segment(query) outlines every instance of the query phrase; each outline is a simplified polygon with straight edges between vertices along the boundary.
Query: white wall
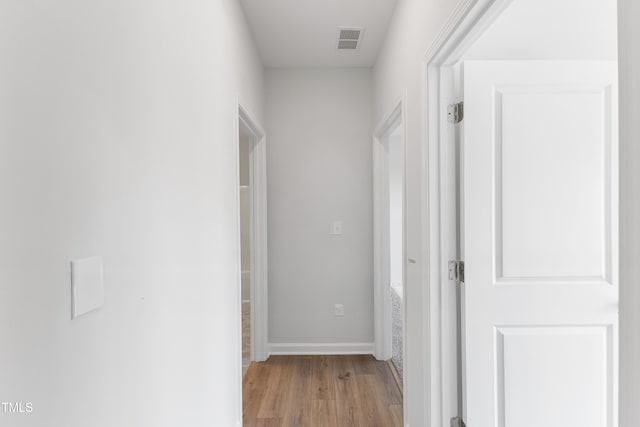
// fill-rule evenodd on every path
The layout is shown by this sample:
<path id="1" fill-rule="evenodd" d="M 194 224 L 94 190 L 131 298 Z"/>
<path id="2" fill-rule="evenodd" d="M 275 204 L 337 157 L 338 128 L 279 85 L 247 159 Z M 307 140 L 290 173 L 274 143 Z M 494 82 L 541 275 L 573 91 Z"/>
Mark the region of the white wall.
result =
<path id="1" fill-rule="evenodd" d="M 372 82 L 370 69 L 267 69 L 265 82 L 268 179 L 269 287 L 269 340 L 271 344 L 294 343 L 371 343 L 373 339 L 372 188 Z M 333 220 L 342 220 L 344 233 L 340 236 L 329 235 Z M 345 304 L 345 317 L 333 317 L 334 303 Z"/>
<path id="2" fill-rule="evenodd" d="M 638 78 L 640 74 L 640 51 L 637 44 L 640 39 L 640 29 L 637 24 L 640 19 L 640 3 L 636 0 L 619 0 L 619 35 L 620 39 L 619 56 L 620 86 L 620 191 L 621 211 L 620 224 L 620 323 L 620 353 L 621 357 L 620 374 L 621 397 L 620 402 L 620 427 L 634 427 L 640 425 L 640 337 L 640 290 L 638 286 L 640 282 L 640 222 L 640 144 L 640 86 Z"/>
<path id="3" fill-rule="evenodd" d="M 381 123 L 391 111 L 406 89 L 407 96 L 406 122 L 407 160 L 407 257 L 418 260 L 416 264 L 408 264 L 405 291 L 407 310 L 407 353 L 404 360 L 407 415 L 405 422 L 413 427 L 427 425 L 428 382 L 426 378 L 426 366 L 429 360 L 426 351 L 428 337 L 424 323 L 428 310 L 423 303 L 424 291 L 428 290 L 428 283 L 422 283 L 422 271 L 428 260 L 428 254 L 423 252 L 422 230 L 429 225 L 423 222 L 424 214 L 421 209 L 421 197 L 428 189 L 423 187 L 421 174 L 423 142 L 422 121 L 426 114 L 422 100 L 422 59 L 458 2 L 448 0 L 399 0 L 383 46 L 374 69 L 374 123 Z"/>
<path id="4" fill-rule="evenodd" d="M 0 412 L 0 425 L 69 427 L 132 426 L 234 426 L 238 418 L 239 334 L 228 322 L 239 322 L 239 311 L 235 146 L 238 141 L 234 122 L 236 86 L 249 111 L 262 120 L 262 69 L 237 1 L 185 2 L 166 0 L 115 0 L 101 3 L 78 0 L 42 1 L 0 1 L 0 309 L 0 401 L 33 402 L 32 414 L 9 415 Z M 69 260 L 93 255 L 104 255 L 105 307 L 71 322 Z"/>
<path id="5" fill-rule="evenodd" d="M 616 36 L 617 16 L 616 0 L 514 0 L 465 55 L 466 59 L 495 59 L 512 60 L 521 59 L 596 60 L 615 60 L 617 56 L 617 40 Z M 572 20 L 567 23 L 567 16 Z"/>

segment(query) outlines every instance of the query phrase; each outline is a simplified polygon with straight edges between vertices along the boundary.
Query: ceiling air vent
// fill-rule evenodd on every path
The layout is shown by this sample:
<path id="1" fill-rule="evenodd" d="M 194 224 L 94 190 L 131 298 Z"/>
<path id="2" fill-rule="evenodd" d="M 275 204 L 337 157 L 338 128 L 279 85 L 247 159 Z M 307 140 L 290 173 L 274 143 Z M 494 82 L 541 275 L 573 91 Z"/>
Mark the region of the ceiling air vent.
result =
<path id="1" fill-rule="evenodd" d="M 340 29 L 338 42 L 337 46 L 338 50 L 355 50 L 359 49 L 360 42 L 363 31 L 363 28 L 347 27 L 341 27 Z"/>

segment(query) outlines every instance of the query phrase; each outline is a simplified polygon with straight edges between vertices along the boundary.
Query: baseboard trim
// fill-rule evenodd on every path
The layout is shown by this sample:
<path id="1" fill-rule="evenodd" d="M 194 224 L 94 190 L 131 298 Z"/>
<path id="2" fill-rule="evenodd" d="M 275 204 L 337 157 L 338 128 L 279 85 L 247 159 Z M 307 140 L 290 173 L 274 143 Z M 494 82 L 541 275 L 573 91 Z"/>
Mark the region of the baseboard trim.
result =
<path id="1" fill-rule="evenodd" d="M 369 354 L 373 355 L 375 352 L 375 347 L 374 343 L 269 343 L 269 355 L 335 355 L 344 354 L 348 355 L 357 354 Z"/>

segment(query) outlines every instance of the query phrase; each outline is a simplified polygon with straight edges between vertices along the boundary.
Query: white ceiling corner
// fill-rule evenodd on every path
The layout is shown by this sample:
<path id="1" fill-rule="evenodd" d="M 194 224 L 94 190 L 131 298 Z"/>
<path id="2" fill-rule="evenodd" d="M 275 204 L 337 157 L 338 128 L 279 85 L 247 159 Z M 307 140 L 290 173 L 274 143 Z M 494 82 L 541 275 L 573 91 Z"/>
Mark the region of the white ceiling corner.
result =
<path id="1" fill-rule="evenodd" d="M 240 0 L 243 7 L 265 67 L 271 68 L 282 67 L 368 67 L 373 66 L 389 25 L 397 0 Z M 359 27 L 364 29 L 358 51 L 340 51 L 336 48 L 340 27 Z"/>

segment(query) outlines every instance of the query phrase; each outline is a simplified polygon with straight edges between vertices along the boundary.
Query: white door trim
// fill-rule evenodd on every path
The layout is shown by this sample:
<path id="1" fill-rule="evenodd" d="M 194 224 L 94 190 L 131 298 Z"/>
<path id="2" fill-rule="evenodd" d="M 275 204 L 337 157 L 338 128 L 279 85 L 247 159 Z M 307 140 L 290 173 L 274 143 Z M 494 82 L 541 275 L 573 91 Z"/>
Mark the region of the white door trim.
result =
<path id="1" fill-rule="evenodd" d="M 448 278 L 447 262 L 456 256 L 456 222 L 455 159 L 454 132 L 446 117 L 447 105 L 454 102 L 453 67 L 473 44 L 513 0 L 464 0 L 459 3 L 430 48 L 423 57 L 423 102 L 426 106 L 423 131 L 426 141 L 422 162 L 422 186 L 427 190 L 422 193 L 423 230 L 422 240 L 423 244 L 422 251 L 426 256 L 427 266 L 423 268 L 424 308 L 423 328 L 428 334 L 424 387 L 424 394 L 430 397 L 425 409 L 425 417 L 429 426 L 438 427 L 449 424 L 451 418 L 460 415 L 461 405 L 458 398 L 460 390 L 457 372 L 457 322 L 452 313 L 456 312 L 455 288 Z"/>
<path id="2" fill-rule="evenodd" d="M 250 214 L 251 234 L 251 285 L 250 289 L 251 301 L 251 351 L 250 360 L 255 361 L 265 361 L 268 357 L 268 275 L 267 212 L 266 134 L 258 123 L 243 105 L 240 99 L 237 95 L 234 104 L 234 114 L 235 138 L 233 145 L 236 162 L 236 179 L 235 190 L 237 219 L 236 226 L 237 257 L 238 263 L 236 283 L 237 297 L 235 322 L 237 342 L 236 348 L 237 396 L 237 426 L 242 426 L 243 399 L 242 394 L 242 380 L 243 376 L 242 359 L 242 322 L 241 267 L 240 190 L 240 153 L 239 149 L 240 125 L 251 134 L 253 146 L 250 156 L 250 179 L 252 212 Z"/>
<path id="3" fill-rule="evenodd" d="M 239 139 L 240 123 L 251 133 L 253 148 L 250 152 L 250 170 L 252 211 L 250 215 L 251 255 L 251 286 L 250 290 L 251 298 L 251 361 L 265 361 L 268 357 L 268 257 L 267 234 L 267 193 L 266 152 L 266 137 L 264 132 L 250 113 L 243 106 L 239 100 L 237 106 L 237 133 Z M 240 278 L 237 286 L 240 288 Z M 238 204 L 240 195 L 238 190 Z"/>
<path id="4" fill-rule="evenodd" d="M 389 284 L 390 267 L 389 262 L 390 253 L 389 248 L 389 190 L 388 185 L 389 163 L 389 154 L 385 146 L 384 138 L 390 129 L 398 123 L 403 128 L 403 139 L 406 134 L 405 115 L 406 96 L 404 94 L 394 105 L 392 110 L 376 128 L 373 135 L 373 179 L 374 227 L 374 319 L 375 357 L 379 360 L 386 360 L 391 358 L 392 349 L 391 338 L 391 300 Z M 406 149 L 402 149 L 406 157 Z M 406 198 L 403 195 L 403 204 Z"/>
<path id="5" fill-rule="evenodd" d="M 389 360 L 392 356 L 392 333 L 391 329 L 392 317 L 390 279 L 389 184 L 389 153 L 385 145 L 384 137 L 397 125 L 401 126 L 403 133 L 403 206 L 403 286 L 403 359 L 407 361 L 407 341 L 406 326 L 407 322 L 406 249 L 406 136 L 406 109 L 407 101 L 406 90 L 402 95 L 384 119 L 376 128 L 373 135 L 373 201 L 374 213 L 373 217 L 374 227 L 374 331 L 375 345 L 374 356 L 379 360 Z M 403 402 L 407 402 L 409 399 L 406 379 L 403 383 Z M 408 378 L 407 363 L 403 363 L 403 377 Z M 405 421 L 407 418 L 406 403 L 403 407 Z"/>

